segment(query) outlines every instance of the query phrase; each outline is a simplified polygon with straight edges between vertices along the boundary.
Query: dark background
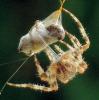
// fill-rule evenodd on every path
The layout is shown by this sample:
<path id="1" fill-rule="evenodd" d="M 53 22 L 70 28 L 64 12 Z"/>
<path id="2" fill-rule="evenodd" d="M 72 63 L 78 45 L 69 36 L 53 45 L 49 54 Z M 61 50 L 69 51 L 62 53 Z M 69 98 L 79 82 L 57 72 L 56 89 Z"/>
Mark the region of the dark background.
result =
<path id="1" fill-rule="evenodd" d="M 99 100 L 99 43 L 99 33 L 98 35 L 99 27 L 99 0 L 69 0 L 64 5 L 66 9 L 68 9 L 78 17 L 81 21 L 85 27 L 91 42 L 91 44 L 90 48 L 84 55 L 84 57 L 87 62 L 89 66 L 88 70 L 83 75 L 79 75 L 66 85 L 60 84 L 59 82 L 59 91 L 54 93 L 45 93 L 31 90 L 27 89 L 20 89 L 9 87 L 7 86 L 0 97 L 0 100 L 47 100 L 45 99 L 54 100 Z M 8 64 L 4 65 L 0 65 L 0 87 L 1 89 L 4 83 L 13 72 L 18 68 L 22 61 L 20 62 L 9 63 L 25 57 L 27 57 L 23 54 L 19 54 L 17 50 L 17 47 L 21 36 L 27 33 L 32 25 L 33 25 L 35 20 L 40 19 L 42 20 L 59 7 L 59 1 L 57 0 L 0 0 L 0 64 L 8 62 Z M 40 80 L 33 78 L 38 75 L 34 75 L 35 71 L 35 69 L 33 65 L 33 60 L 32 57 L 16 75 L 11 81 L 12 82 L 17 82 L 22 83 L 29 82 L 38 83 L 39 81 Z M 76 34 L 77 30 L 72 21 L 68 17 L 64 16 L 64 22 L 63 20 L 64 27 L 74 34 Z M 41 56 L 42 60 L 42 61 L 45 65 L 46 64 L 42 54 Z"/>

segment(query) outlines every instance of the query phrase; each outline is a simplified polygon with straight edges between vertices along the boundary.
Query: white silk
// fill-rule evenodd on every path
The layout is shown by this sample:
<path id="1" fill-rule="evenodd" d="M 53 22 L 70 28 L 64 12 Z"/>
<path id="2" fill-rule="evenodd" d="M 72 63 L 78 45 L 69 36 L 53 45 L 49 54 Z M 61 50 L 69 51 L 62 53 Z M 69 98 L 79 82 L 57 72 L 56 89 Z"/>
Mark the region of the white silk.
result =
<path id="1" fill-rule="evenodd" d="M 61 11 L 59 10 L 54 11 L 51 15 L 50 15 L 42 21 L 37 20 L 30 30 L 27 34 L 21 37 L 19 45 L 19 51 L 23 52 L 27 55 L 31 55 L 31 53 L 38 53 L 47 47 L 43 45 L 43 43 L 39 36 L 39 35 L 45 40 L 48 45 L 49 45 L 58 41 L 58 36 L 52 36 L 50 35 L 48 30 L 47 29 L 48 26 L 53 25 L 57 25 L 57 26 L 62 32 L 62 34 L 60 35 L 64 36 L 64 29 L 61 22 Z"/>

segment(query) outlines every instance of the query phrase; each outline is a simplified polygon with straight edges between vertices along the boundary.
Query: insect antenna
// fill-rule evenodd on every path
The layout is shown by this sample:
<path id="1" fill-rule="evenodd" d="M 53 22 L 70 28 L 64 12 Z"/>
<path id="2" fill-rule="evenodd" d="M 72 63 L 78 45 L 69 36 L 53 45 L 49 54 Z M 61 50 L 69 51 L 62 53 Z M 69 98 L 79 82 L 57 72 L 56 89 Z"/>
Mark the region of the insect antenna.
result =
<path id="1" fill-rule="evenodd" d="M 7 84 L 15 75 L 23 66 L 28 60 L 29 58 L 33 56 L 34 52 L 33 54 L 30 55 L 32 56 L 27 57 L 25 60 L 18 68 L 7 80 L 4 84 L 0 91 L 0 96 L 1 94 L 5 88 Z"/>

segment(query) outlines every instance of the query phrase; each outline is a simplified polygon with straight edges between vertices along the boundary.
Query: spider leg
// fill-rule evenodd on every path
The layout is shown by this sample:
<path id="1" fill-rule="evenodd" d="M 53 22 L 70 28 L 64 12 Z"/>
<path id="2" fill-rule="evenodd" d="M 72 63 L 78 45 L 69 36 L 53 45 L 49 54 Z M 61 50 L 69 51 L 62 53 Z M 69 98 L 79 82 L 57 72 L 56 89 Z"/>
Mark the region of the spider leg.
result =
<path id="1" fill-rule="evenodd" d="M 51 86 L 47 87 L 43 85 L 32 84 L 30 83 L 19 84 L 11 83 L 7 83 L 7 85 L 18 88 L 28 88 L 34 90 L 38 90 L 46 92 L 57 91 L 58 90 L 58 86 L 57 83 L 53 83 Z"/>
<path id="2" fill-rule="evenodd" d="M 39 76 L 42 81 L 48 81 L 47 77 L 48 77 L 46 73 L 46 71 L 45 73 L 39 62 L 35 54 L 34 59 L 37 70 Z"/>
<path id="3" fill-rule="evenodd" d="M 47 82 L 48 82 L 49 86 L 40 85 L 36 84 L 27 83 L 21 84 L 12 83 L 8 82 L 7 85 L 18 88 L 28 88 L 34 90 L 40 90 L 46 92 L 57 91 L 58 90 L 58 86 L 56 78 L 56 65 L 53 64 L 51 68 L 50 66 L 47 71 L 45 72 L 47 73 L 43 73 L 41 74 L 40 72 L 41 76 L 39 77 L 45 80 L 46 79 Z M 44 78 L 46 77 L 42 74 L 46 74 L 47 75 L 46 78 Z M 39 65 L 38 64 L 39 68 L 41 69 Z M 40 71 L 41 71 L 42 70 L 40 70 Z M 38 73 L 39 73 L 39 72 L 38 71 Z"/>
<path id="4" fill-rule="evenodd" d="M 37 70 L 39 74 L 40 75 L 44 73 L 44 71 L 39 62 L 35 54 L 34 57 L 35 64 L 37 68 Z"/>
<path id="5" fill-rule="evenodd" d="M 58 41 L 63 44 L 72 51 L 76 50 L 72 47 L 72 46 L 65 42 L 61 40 Z"/>
<path id="6" fill-rule="evenodd" d="M 81 46 L 83 47 L 79 48 L 81 49 L 82 53 L 88 49 L 90 45 L 90 41 L 83 26 L 76 16 L 69 11 L 63 8 L 63 11 L 68 14 L 69 14 L 69 15 L 74 21 L 77 25 L 80 32 L 82 36 L 85 41 L 85 44 Z"/>
<path id="7" fill-rule="evenodd" d="M 78 39 L 74 36 L 68 32 L 66 31 L 65 33 L 69 38 L 73 44 L 74 47 L 77 48 L 81 47 L 81 45 Z"/>
<path id="8" fill-rule="evenodd" d="M 34 59 L 36 64 L 37 70 L 41 79 L 42 80 L 48 82 L 49 86 L 40 85 L 28 83 L 20 84 L 12 83 L 8 82 L 7 84 L 10 86 L 18 88 L 27 88 L 35 90 L 40 90 L 46 92 L 57 91 L 58 90 L 58 86 L 56 78 L 56 69 L 57 65 L 55 64 L 56 65 L 52 64 L 53 65 L 49 66 L 47 71 L 45 73 L 44 71 L 40 65 L 40 64 L 35 54 Z"/>
<path id="9" fill-rule="evenodd" d="M 56 50 L 60 53 L 58 54 L 63 54 L 64 52 L 58 45 L 54 45 L 55 50 Z"/>
<path id="10" fill-rule="evenodd" d="M 83 61 L 80 65 L 80 67 L 78 67 L 78 72 L 81 74 L 83 74 L 86 70 L 88 67 L 87 63 Z"/>

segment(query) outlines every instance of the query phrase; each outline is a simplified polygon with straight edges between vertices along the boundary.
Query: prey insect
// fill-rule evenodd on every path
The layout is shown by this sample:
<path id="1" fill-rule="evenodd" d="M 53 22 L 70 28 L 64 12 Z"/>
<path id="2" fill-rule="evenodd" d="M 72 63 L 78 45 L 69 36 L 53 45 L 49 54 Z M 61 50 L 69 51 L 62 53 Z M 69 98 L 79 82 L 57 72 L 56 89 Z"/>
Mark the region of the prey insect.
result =
<path id="1" fill-rule="evenodd" d="M 83 39 L 84 39 L 85 43 L 82 44 L 77 38 L 66 30 L 63 29 L 63 30 L 60 36 L 60 30 L 59 32 L 56 32 L 56 29 L 53 33 L 53 27 L 55 30 L 56 26 L 54 24 L 54 27 L 50 24 L 50 26 L 46 28 L 47 30 L 51 32 L 52 36 L 52 38 L 56 38 L 53 36 L 56 36 L 58 38 L 57 41 L 55 41 L 52 42 L 56 51 L 58 52 L 58 54 L 49 46 L 50 44 L 50 42 L 46 41 L 45 35 L 44 37 L 43 34 L 40 34 L 36 37 L 40 39 L 42 42 L 42 46 L 39 50 L 37 49 L 36 48 L 34 53 L 34 47 L 32 53 L 30 53 L 30 55 L 32 54 L 33 55 L 37 71 L 41 80 L 47 82 L 48 84 L 48 86 L 43 85 L 39 85 L 30 83 L 25 83 L 21 84 L 15 83 L 11 83 L 9 82 L 13 77 L 15 74 L 22 66 L 25 62 L 19 68 L 7 81 L 1 91 L 2 93 L 2 91 L 6 85 L 6 84 L 13 87 L 22 88 L 28 88 L 30 89 L 43 91 L 48 92 L 57 91 L 58 89 L 58 84 L 57 80 L 61 81 L 62 83 L 66 84 L 78 74 L 80 74 L 84 73 L 87 68 L 87 64 L 84 60 L 82 56 L 85 51 L 89 48 L 90 44 L 90 42 L 85 30 L 83 26 L 76 16 L 69 11 L 64 8 L 63 9 L 63 5 L 65 1 L 66 0 L 61 1 L 61 6 L 59 10 L 56 11 L 59 11 L 64 12 L 69 15 L 76 24 L 80 32 Z M 48 57 L 48 58 L 50 61 L 50 65 L 49 65 L 47 70 L 45 72 L 43 69 L 36 55 L 37 52 L 38 54 L 41 50 L 42 47 L 43 47 L 47 47 L 42 49 Z M 67 48 L 69 49 L 65 51 L 64 51 L 61 49 L 59 45 L 53 44 L 53 43 L 56 43 L 58 41 L 60 43 L 64 45 L 66 49 Z M 71 45 L 64 40 L 58 37 L 62 36 L 63 38 L 65 33 L 65 36 L 69 38 L 72 44 L 73 45 Z M 22 52 L 28 55 L 27 50 Z M 39 52 L 35 51 L 38 50 Z M 56 12 L 55 10 L 54 14 Z M 50 23 L 49 21 L 47 22 Z M 20 43 L 21 45 L 21 40 Z M 24 46 L 23 48 L 25 49 Z"/>
<path id="2" fill-rule="evenodd" d="M 62 21 L 61 16 L 63 2 L 61 5 L 61 7 L 57 10 L 48 16 L 48 17 L 41 21 L 39 20 L 38 19 L 27 34 L 21 37 L 18 49 L 19 49 L 20 52 L 24 52 L 26 55 L 30 56 L 32 53 L 32 55 L 34 54 L 41 53 L 39 52 L 43 50 L 47 47 L 42 45 L 43 43 L 39 36 L 40 35 L 42 36 L 48 45 L 52 44 L 58 41 L 59 40 L 60 40 L 64 39 L 65 35 L 65 31 L 62 25 Z"/>

